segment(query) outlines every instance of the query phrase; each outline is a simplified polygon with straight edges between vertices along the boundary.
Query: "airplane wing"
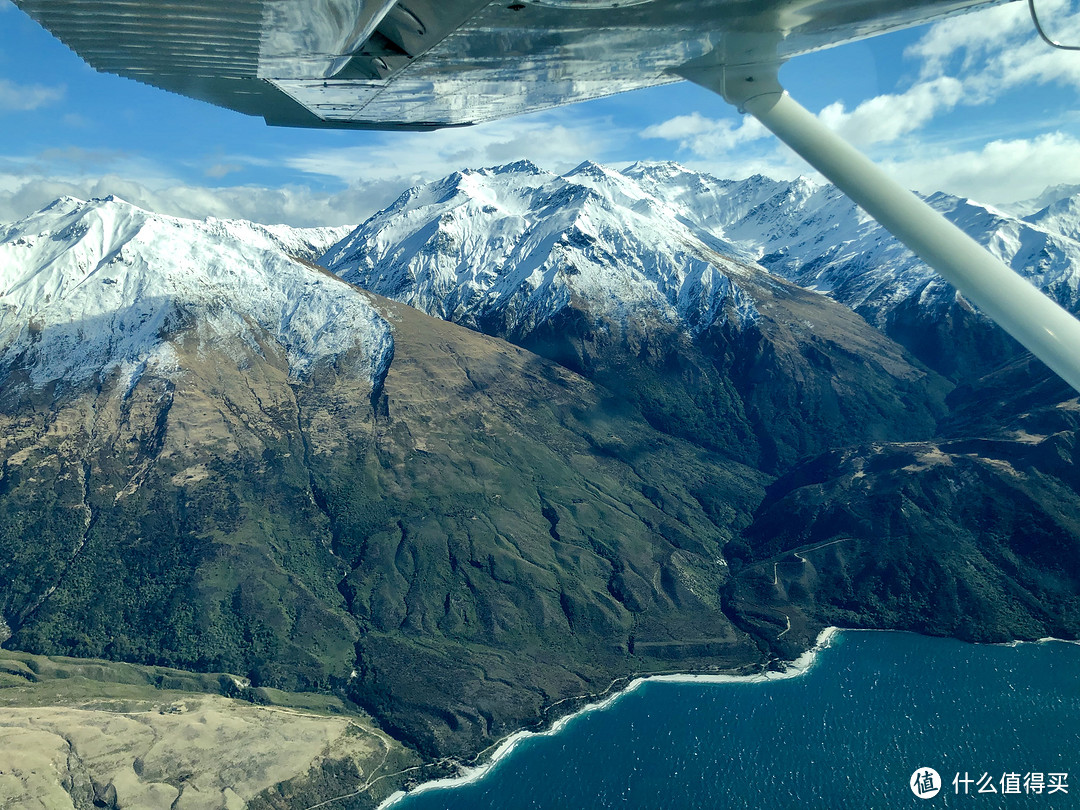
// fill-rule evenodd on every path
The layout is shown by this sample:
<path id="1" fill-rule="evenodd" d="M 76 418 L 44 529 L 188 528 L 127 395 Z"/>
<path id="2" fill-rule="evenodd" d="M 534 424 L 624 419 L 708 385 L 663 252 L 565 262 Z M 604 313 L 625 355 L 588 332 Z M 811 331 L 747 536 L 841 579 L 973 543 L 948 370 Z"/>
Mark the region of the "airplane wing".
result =
<path id="1" fill-rule="evenodd" d="M 271 125 L 345 128 L 424 129 L 471 124 L 678 80 L 672 70 L 710 54 L 728 53 L 731 36 L 749 34 L 775 39 L 778 57 L 786 58 L 997 2 L 989 0 L 497 0 L 83 0 L 13 0 L 26 12 L 99 71 L 109 72 L 263 118 Z"/>

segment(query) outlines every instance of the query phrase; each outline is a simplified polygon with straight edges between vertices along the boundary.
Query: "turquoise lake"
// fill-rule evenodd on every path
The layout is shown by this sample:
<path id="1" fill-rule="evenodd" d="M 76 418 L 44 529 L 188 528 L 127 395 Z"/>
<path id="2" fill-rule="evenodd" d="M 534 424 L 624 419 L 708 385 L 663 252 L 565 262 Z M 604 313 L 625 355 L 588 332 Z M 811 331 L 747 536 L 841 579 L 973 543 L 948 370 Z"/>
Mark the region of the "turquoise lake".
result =
<path id="1" fill-rule="evenodd" d="M 1080 807 L 1080 645 L 1058 642 L 1006 646 L 976 645 L 903 633 L 849 632 L 838 634 L 803 676 L 770 682 L 706 684 L 646 682 L 608 705 L 573 718 L 557 733 L 524 739 L 480 780 L 456 787 L 421 791 L 394 804 L 394 810 L 496 810 L 613 808 L 643 810 L 719 810 L 723 808 L 1043 808 Z M 909 785 L 914 772 L 938 771 L 941 791 L 932 798 L 920 798 Z"/>

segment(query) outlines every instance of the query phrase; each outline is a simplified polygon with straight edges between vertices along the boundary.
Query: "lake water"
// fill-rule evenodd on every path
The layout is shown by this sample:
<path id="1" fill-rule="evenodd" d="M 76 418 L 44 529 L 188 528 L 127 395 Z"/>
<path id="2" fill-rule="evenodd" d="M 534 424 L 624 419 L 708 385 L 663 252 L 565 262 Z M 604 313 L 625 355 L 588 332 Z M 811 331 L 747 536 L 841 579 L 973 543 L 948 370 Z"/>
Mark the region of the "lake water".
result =
<path id="1" fill-rule="evenodd" d="M 911 807 L 1016 808 L 1080 807 L 1080 645 L 1058 642 L 1004 646 L 976 645 L 903 633 L 846 632 L 835 636 L 804 675 L 780 681 L 708 684 L 647 681 L 607 705 L 572 718 L 555 734 L 526 737 L 479 779 L 457 787 L 420 791 L 395 803 L 392 810 L 584 810 L 588 808 L 712 810 L 727 808 L 907 808 Z M 928 767 L 938 772 L 940 792 L 932 798 L 919 798 L 908 784 L 917 768 L 922 775 Z"/>

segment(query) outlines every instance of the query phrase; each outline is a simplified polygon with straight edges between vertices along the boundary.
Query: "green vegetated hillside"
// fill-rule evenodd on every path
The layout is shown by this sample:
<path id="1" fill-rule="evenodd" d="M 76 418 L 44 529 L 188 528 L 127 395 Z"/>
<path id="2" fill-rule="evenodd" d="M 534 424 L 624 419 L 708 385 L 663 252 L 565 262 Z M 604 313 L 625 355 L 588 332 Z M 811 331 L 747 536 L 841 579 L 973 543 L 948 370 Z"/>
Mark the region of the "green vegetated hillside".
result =
<path id="1" fill-rule="evenodd" d="M 728 574 L 721 549 L 746 526 L 766 480 L 760 473 L 650 428 L 633 410 L 580 377 L 522 350 L 382 300 L 395 334 L 394 362 L 373 401 L 370 381 L 329 365 L 302 383 L 290 382 L 284 360 L 272 345 L 208 345 L 182 331 L 171 336 L 184 372 L 167 378 L 147 372 L 124 397 L 109 379 L 75 391 L 36 391 L 12 375 L 3 394 L 5 413 L 0 529 L 4 615 L 11 634 L 4 646 L 31 652 L 106 658 L 247 676 L 254 686 L 337 691 L 374 713 L 385 727 L 425 754 L 473 753 L 514 728 L 539 720 L 548 704 L 606 688 L 613 678 L 635 672 L 761 661 L 757 647 L 721 611 L 720 592 Z"/>
<path id="2" fill-rule="evenodd" d="M 681 665 L 739 665 L 760 659 L 750 639 L 734 629 L 720 609 L 719 592 L 727 574 L 721 548 L 742 529 L 761 494 L 761 474 L 656 431 L 622 404 L 582 378 L 516 347 L 422 315 L 408 307 L 381 299 L 380 307 L 395 328 L 395 356 L 375 406 L 376 416 L 364 443 L 348 443 L 310 428 L 313 493 L 329 517 L 332 548 L 348 569 L 338 585 L 345 607 L 359 624 L 355 679 L 346 687 L 349 695 L 424 753 L 467 753 L 536 718 L 554 701 L 606 688 L 614 676 Z"/>
<path id="3" fill-rule="evenodd" d="M 760 318 L 739 329 L 720 321 L 693 338 L 676 328 L 627 329 L 570 306 L 552 323 L 513 339 L 621 393 L 654 428 L 774 474 L 749 526 L 723 549 L 731 574 L 723 589 L 724 611 L 770 655 L 795 657 L 825 625 L 906 629 L 979 641 L 1080 635 L 1080 495 L 1076 459 L 1078 405 L 1073 391 L 1028 355 L 1012 350 L 990 375 L 985 345 L 964 335 L 1001 332 L 969 309 L 937 326 L 935 342 L 914 343 L 915 356 L 847 309 L 819 295 L 764 277 L 739 279 L 759 304 Z M 945 344 L 951 353 L 947 363 L 939 358 Z M 928 367 L 947 370 L 951 382 Z M 1015 343 L 997 333 L 997 343 Z"/>
<path id="4" fill-rule="evenodd" d="M 1047 637 L 1077 638 L 1080 634 L 1080 474 L 1076 461 L 1080 409 L 1074 392 L 1028 355 L 1001 367 L 993 374 L 958 387 L 949 398 L 953 408 L 934 441 L 858 445 L 810 459 L 771 483 L 739 545 L 726 548 L 735 574 L 726 590 L 728 609 L 740 627 L 768 637 L 768 628 L 815 621 L 855 627 L 896 628 L 986 642 Z"/>
<path id="5" fill-rule="evenodd" d="M 715 326 L 695 337 L 662 327 L 622 334 L 578 311 L 559 329 L 520 338 L 547 357 L 371 296 L 394 330 L 394 361 L 375 387 L 342 357 L 298 381 L 268 333 L 258 342 L 201 341 L 195 323 L 173 324 L 180 373 L 144 373 L 129 392 L 110 377 L 80 387 L 36 389 L 13 367 L 0 388 L 0 599 L 6 648 L 246 676 L 253 688 L 326 691 L 371 714 L 384 730 L 429 760 L 445 755 L 468 758 L 516 728 L 542 722 L 561 701 L 603 691 L 616 679 L 643 672 L 760 666 L 805 648 L 824 624 L 905 628 L 978 640 L 1077 634 L 1080 540 L 1075 398 L 1023 364 L 954 388 L 848 311 L 789 285 L 776 284 L 759 323 L 741 331 Z"/>

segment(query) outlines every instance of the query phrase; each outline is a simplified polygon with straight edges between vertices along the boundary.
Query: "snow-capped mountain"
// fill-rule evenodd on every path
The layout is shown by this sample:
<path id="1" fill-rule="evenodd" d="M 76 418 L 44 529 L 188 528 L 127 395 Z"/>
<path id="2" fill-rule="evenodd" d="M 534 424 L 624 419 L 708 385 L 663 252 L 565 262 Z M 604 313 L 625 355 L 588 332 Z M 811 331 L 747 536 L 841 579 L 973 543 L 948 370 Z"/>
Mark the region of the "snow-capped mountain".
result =
<path id="1" fill-rule="evenodd" d="M 1011 214 L 1023 217 L 1036 213 L 1060 201 L 1075 197 L 1080 194 L 1080 184 L 1058 184 L 1047 188 L 1040 194 L 1030 199 L 1009 204 L 1005 208 Z"/>
<path id="2" fill-rule="evenodd" d="M 925 307 L 954 301 L 956 291 L 835 188 L 802 177 L 787 184 L 756 176 L 740 182 L 718 181 L 669 163 L 665 164 L 637 164 L 624 171 L 664 202 L 684 204 L 684 213 L 696 226 L 718 233 L 763 267 L 802 286 L 824 292 L 861 313 L 878 326 L 884 326 L 892 309 L 916 295 Z M 1080 304 L 1080 189 L 1061 187 L 1045 196 L 1046 204 L 1020 217 L 988 205 L 942 193 L 931 195 L 926 201 L 1022 275 L 1053 294 L 1064 306 L 1074 309 Z"/>
<path id="3" fill-rule="evenodd" d="M 207 224 L 218 225 L 228 232 L 234 234 L 237 239 L 246 240 L 251 232 L 263 235 L 287 255 L 307 261 L 315 261 L 331 247 L 347 236 L 353 229 L 348 226 L 334 226 L 297 228 L 283 224 L 269 225 L 242 220 L 220 220 L 208 217 Z"/>
<path id="4" fill-rule="evenodd" d="M 433 315 L 474 327 L 486 320 L 497 319 L 504 334 L 527 334 L 575 300 L 594 313 L 623 324 L 647 316 L 682 322 L 695 334 L 720 319 L 742 324 L 758 317 L 752 301 L 739 286 L 750 271 L 739 249 L 694 224 L 678 206 L 659 199 L 628 177 L 590 162 L 561 177 L 524 162 L 492 169 L 458 172 L 440 181 L 409 190 L 390 207 L 375 215 L 323 257 L 324 264 L 350 282 L 415 306 Z"/>
<path id="5" fill-rule="evenodd" d="M 1074 194 L 1056 199 L 1045 206 L 1025 216 L 1024 221 L 1041 230 L 1067 238 L 1074 241 L 1080 241 L 1080 186 L 1077 186 Z"/>
<path id="6" fill-rule="evenodd" d="M 509 340 L 588 377 L 643 411 L 654 427 L 770 468 L 783 466 L 848 432 L 871 438 L 925 435 L 933 427 L 942 381 L 913 364 L 911 356 L 847 307 L 771 273 L 755 261 L 767 240 L 783 241 L 795 223 L 768 219 L 767 211 L 817 198 L 822 190 L 807 181 L 785 184 L 760 177 L 735 183 L 689 172 L 673 164 L 636 165 L 623 173 L 589 162 L 560 177 L 524 162 L 491 169 L 467 170 L 407 191 L 390 207 L 369 219 L 323 257 L 322 263 L 348 281 L 447 320 Z M 803 427 L 807 420 L 819 426 L 811 437 Z"/>
<path id="7" fill-rule="evenodd" d="M 742 328 L 759 320 L 762 293 L 783 279 L 831 297 L 903 343 L 927 363 L 951 375 L 959 372 L 954 363 L 938 363 L 956 319 L 973 346 L 988 342 L 984 334 L 993 329 L 951 287 L 832 186 L 801 178 L 786 183 L 758 176 L 739 181 L 720 180 L 671 163 L 638 163 L 619 171 L 587 162 L 560 178 L 527 162 L 464 172 L 407 191 L 393 205 L 371 218 L 324 256 L 322 262 L 351 282 L 416 306 L 433 315 L 518 340 L 572 305 L 612 323 L 628 324 L 646 317 L 678 325 L 694 338 L 716 323 Z M 927 201 L 1015 269 L 1074 310 L 1080 304 L 1080 196 L 1063 187 L 1044 197 L 1048 205 L 1020 216 L 941 192 Z M 973 370 L 979 374 L 1010 343 L 999 334 Z M 915 340 L 930 322 L 936 335 L 933 345 Z"/>
<path id="8" fill-rule="evenodd" d="M 293 376 L 304 376 L 320 359 L 349 355 L 360 373 L 377 378 L 393 348 L 388 326 L 355 288 L 294 261 L 289 255 L 309 255 L 336 234 L 333 229 L 306 231 L 221 220 L 195 221 L 152 214 L 111 196 L 86 202 L 66 197 L 28 218 L 0 230 L 0 373 L 5 379 L 14 368 L 36 388 L 61 379 L 66 386 L 118 371 L 129 388 L 148 367 L 164 373 L 176 367 L 175 332 L 191 326 L 202 342 L 224 351 L 266 351 L 264 332 L 280 345 Z"/>

